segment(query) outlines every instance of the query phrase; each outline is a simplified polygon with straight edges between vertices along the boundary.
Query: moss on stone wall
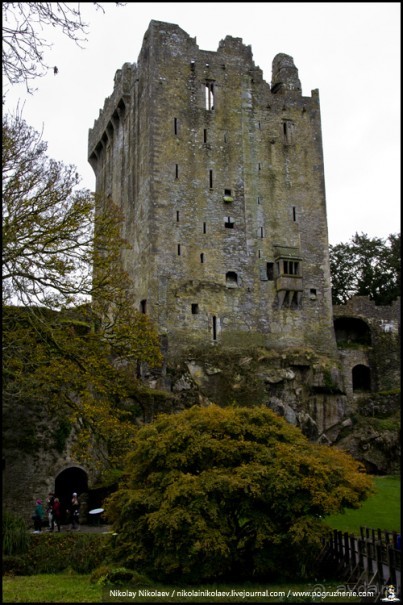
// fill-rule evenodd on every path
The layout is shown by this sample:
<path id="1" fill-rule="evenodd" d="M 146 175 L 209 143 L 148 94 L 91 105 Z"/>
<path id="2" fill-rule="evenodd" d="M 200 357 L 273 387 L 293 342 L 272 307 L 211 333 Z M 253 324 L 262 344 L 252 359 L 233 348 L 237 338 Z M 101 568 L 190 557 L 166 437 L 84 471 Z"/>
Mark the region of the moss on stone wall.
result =
<path id="1" fill-rule="evenodd" d="M 53 431 L 54 442 L 54 446 L 59 453 L 63 453 L 65 449 L 67 440 L 71 433 L 73 428 L 72 424 L 67 418 L 63 418 L 59 420 L 57 428 Z"/>

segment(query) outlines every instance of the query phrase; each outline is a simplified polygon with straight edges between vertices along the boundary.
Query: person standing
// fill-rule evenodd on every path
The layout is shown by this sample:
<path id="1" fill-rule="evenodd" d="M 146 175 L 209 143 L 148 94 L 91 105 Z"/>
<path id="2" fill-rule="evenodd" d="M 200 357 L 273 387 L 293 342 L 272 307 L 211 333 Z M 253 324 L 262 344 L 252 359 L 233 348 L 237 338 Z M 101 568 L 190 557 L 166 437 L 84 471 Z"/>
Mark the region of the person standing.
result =
<path id="1" fill-rule="evenodd" d="M 77 493 L 73 493 L 71 504 L 71 529 L 78 529 L 79 521 L 79 503 Z"/>
<path id="2" fill-rule="evenodd" d="M 54 528 L 54 524 L 56 524 L 59 533 L 60 532 L 61 514 L 61 507 L 59 499 L 56 497 L 54 498 L 53 507 L 52 528 L 52 532 Z"/>
<path id="3" fill-rule="evenodd" d="M 53 531 L 54 527 L 53 515 L 54 493 L 50 491 L 46 500 L 46 504 L 47 506 L 46 511 L 48 519 L 48 527 L 49 531 Z"/>
<path id="4" fill-rule="evenodd" d="M 41 533 L 42 529 L 43 511 L 42 501 L 41 499 L 37 499 L 36 501 L 36 505 L 34 513 L 32 517 L 32 518 L 34 522 L 34 533 Z"/>

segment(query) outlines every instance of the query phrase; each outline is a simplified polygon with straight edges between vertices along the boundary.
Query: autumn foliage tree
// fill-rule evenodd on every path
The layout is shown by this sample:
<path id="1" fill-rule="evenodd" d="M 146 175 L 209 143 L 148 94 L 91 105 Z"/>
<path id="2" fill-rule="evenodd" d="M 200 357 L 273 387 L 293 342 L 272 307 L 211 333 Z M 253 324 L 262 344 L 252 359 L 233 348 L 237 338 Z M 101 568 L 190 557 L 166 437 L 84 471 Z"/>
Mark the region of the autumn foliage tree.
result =
<path id="1" fill-rule="evenodd" d="M 73 425 L 76 432 L 76 449 L 82 461 L 99 457 L 110 465 L 118 464 L 123 452 L 129 448 L 135 429 L 131 410 L 144 391 L 137 378 L 138 366 L 159 366 L 162 361 L 157 333 L 149 319 L 133 308 L 132 285 L 120 262 L 120 252 L 127 244 L 121 237 L 121 214 L 112 201 L 97 200 L 91 192 L 79 188 L 80 178 L 74 166 L 67 166 L 48 157 L 46 144 L 38 133 L 18 114 L 3 116 L 2 174 L 3 191 L 2 206 L 3 340 L 3 388 L 4 422 L 10 424 L 8 433 L 15 441 L 15 448 L 26 444 L 26 451 L 33 451 L 40 437 L 61 447 Z M 49 73 L 57 73 L 57 68 L 48 63 L 47 53 L 52 48 L 49 32 L 56 30 L 80 46 L 85 42 L 89 29 L 80 3 L 18 3 L 2 2 L 2 63 L 5 85 L 25 84 L 27 92 L 34 92 L 30 82 Z M 45 426 L 38 429 L 39 414 L 45 415 Z M 105 12 L 101 3 L 93 2 L 92 6 Z M 95 213 L 96 206 L 103 209 Z M 126 3 L 116 2 L 117 7 Z"/>
<path id="2" fill-rule="evenodd" d="M 13 433 L 19 432 L 19 441 L 24 441 L 26 432 L 31 428 L 25 424 L 31 416 L 48 418 L 46 430 L 39 431 L 49 443 L 53 442 L 51 436 L 57 427 L 64 426 L 74 430 L 73 450 L 78 460 L 94 465 L 97 460 L 100 470 L 120 466 L 121 458 L 129 449 L 136 430 L 136 425 L 133 410 L 138 408 L 141 400 L 136 370 L 138 361 L 154 365 L 159 358 L 159 341 L 148 317 L 133 311 L 130 329 L 134 334 L 129 343 L 118 343 L 116 348 L 103 335 L 103 331 L 94 324 L 94 314 L 90 305 L 84 305 L 80 308 L 62 312 L 40 311 L 24 307 L 7 307 L 3 309 L 3 397 L 4 423 L 8 423 L 7 416 L 14 419 L 20 418 L 19 426 Z M 121 359 L 122 345 L 129 355 L 124 365 L 114 362 Z"/>
<path id="3" fill-rule="evenodd" d="M 3 324 L 3 402 L 12 408 L 36 405 L 47 412 L 49 417 L 65 419 L 76 427 L 81 458 L 92 458 L 95 447 L 112 465 L 130 444 L 134 426 L 127 409 L 138 398 L 139 386 L 136 373 L 139 365 L 157 366 L 162 363 L 158 336 L 148 317 L 133 308 L 131 282 L 120 262 L 120 252 L 127 244 L 120 235 L 122 217 L 118 208 L 110 201 L 103 201 L 102 210 L 95 212 L 96 200 L 89 191 L 78 189 L 79 178 L 73 166 L 66 166 L 47 157 L 46 146 L 40 135 L 19 117 L 5 116 L 3 120 Z"/>
<path id="4" fill-rule="evenodd" d="M 357 462 L 345 453 L 330 447 L 311 443 L 294 427 L 265 407 L 245 408 L 222 408 L 212 405 L 206 408 L 195 407 L 175 415 L 164 415 L 137 433 L 133 452 L 128 456 L 125 481 L 107 504 L 107 515 L 113 522 L 116 535 L 115 557 L 127 566 L 143 570 L 161 580 L 196 582 L 220 579 L 237 579 L 299 577 L 306 572 L 321 547 L 320 539 L 324 529 L 321 517 L 340 511 L 346 507 L 358 507 L 370 491 L 370 481 Z"/>
<path id="5" fill-rule="evenodd" d="M 67 166 L 51 159 L 46 155 L 47 147 L 40 134 L 32 128 L 18 115 L 3 115 L 2 178 L 3 187 L 2 206 L 2 247 L 3 303 L 12 301 L 25 305 L 41 305 L 52 308 L 59 308 L 91 294 L 92 280 L 94 201 L 93 195 L 87 189 L 78 189 L 80 179 L 74 166 Z"/>

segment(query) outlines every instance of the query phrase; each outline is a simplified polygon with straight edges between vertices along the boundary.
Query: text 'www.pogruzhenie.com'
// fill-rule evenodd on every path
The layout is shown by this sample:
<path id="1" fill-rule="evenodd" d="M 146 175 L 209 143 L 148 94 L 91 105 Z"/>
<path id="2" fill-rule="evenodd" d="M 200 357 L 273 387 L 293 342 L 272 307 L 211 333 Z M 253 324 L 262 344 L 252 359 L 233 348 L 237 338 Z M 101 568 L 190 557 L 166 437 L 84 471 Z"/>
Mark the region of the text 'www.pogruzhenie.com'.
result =
<path id="1" fill-rule="evenodd" d="M 154 601 L 157 599 L 162 599 L 166 601 L 177 599 L 183 600 L 196 598 L 208 602 L 214 600 L 219 601 L 223 599 L 229 598 L 233 600 L 254 599 L 258 598 L 262 599 L 285 598 L 289 599 L 297 597 L 309 597 L 316 600 L 323 600 L 333 598 L 352 598 L 375 597 L 377 592 L 375 587 L 369 587 L 364 590 L 350 590 L 345 587 L 339 587 L 332 589 L 326 588 L 322 586 L 315 586 L 312 590 L 300 591 L 291 589 L 285 590 L 271 590 L 267 589 L 257 590 L 232 589 L 230 590 L 208 589 L 179 589 L 175 588 L 159 589 L 108 589 L 106 592 L 107 601 L 123 601 L 134 600 L 146 602 L 147 600 Z"/>

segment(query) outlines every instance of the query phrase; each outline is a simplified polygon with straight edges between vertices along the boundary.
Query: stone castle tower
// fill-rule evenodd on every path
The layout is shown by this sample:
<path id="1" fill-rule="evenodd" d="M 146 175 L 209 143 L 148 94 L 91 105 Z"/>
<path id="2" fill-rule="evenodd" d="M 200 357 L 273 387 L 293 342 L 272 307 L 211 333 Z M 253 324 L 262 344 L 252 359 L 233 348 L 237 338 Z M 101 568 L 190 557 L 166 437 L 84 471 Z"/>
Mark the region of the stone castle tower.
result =
<path id="1" fill-rule="evenodd" d="M 127 63 L 116 73 L 114 89 L 89 134 L 89 161 L 96 175 L 96 191 L 118 203 L 125 215 L 123 236 L 130 242 L 132 250 L 123 252 L 123 263 L 134 282 L 134 305 L 151 316 L 166 340 L 168 353 L 174 353 L 189 343 L 200 347 L 213 342 L 231 346 L 311 347 L 332 357 L 337 355 L 332 313 L 324 175 L 319 98 L 316 90 L 308 97 L 303 96 L 297 70 L 291 56 L 279 54 L 273 59 L 272 86 L 264 81 L 261 69 L 254 64 L 250 46 L 245 46 L 240 38 L 226 37 L 215 52 L 200 50 L 194 39 L 176 25 L 151 20 L 137 63 Z"/>

